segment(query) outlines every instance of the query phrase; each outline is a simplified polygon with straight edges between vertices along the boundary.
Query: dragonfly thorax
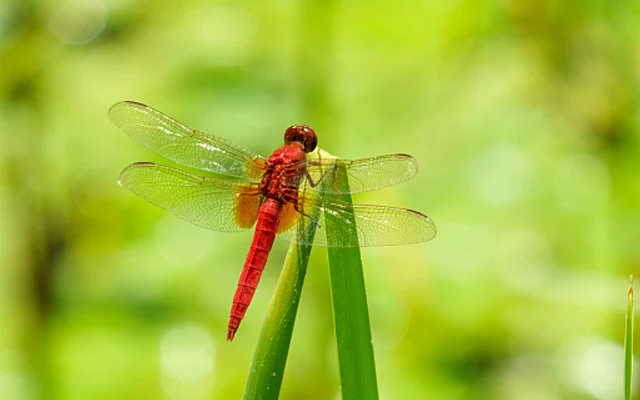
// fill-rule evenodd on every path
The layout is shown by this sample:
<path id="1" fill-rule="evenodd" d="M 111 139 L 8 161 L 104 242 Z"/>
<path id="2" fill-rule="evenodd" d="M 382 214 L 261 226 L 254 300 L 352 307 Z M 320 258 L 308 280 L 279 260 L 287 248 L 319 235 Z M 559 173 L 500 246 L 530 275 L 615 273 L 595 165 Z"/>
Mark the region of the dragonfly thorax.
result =
<path id="1" fill-rule="evenodd" d="M 267 161 L 265 174 L 263 176 L 259 188 L 263 195 L 268 198 L 272 198 L 284 202 L 292 199 L 296 196 L 293 192 L 297 193 L 297 187 L 304 169 L 305 153 L 300 142 L 294 141 L 279 148 L 271 155 Z"/>

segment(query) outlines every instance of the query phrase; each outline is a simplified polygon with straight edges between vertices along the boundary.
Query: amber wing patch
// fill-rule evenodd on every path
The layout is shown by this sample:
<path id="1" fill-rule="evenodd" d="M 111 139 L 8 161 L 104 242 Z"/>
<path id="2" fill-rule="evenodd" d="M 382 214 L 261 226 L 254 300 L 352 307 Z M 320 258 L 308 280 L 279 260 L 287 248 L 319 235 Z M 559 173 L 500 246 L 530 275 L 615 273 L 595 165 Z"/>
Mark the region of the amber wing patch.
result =
<path id="1" fill-rule="evenodd" d="M 280 215 L 277 234 L 279 234 L 287 231 L 295 225 L 300 214 L 295 210 L 293 203 L 287 203 L 280 209 Z"/>
<path id="2" fill-rule="evenodd" d="M 246 229 L 251 228 L 256 222 L 262 198 L 252 185 L 247 185 L 245 190 L 238 191 L 235 196 L 234 218 L 239 227 Z"/>
<path id="3" fill-rule="evenodd" d="M 247 165 L 247 175 L 253 179 L 260 180 L 265 172 L 265 160 L 259 157 L 256 157 L 250 161 Z"/>

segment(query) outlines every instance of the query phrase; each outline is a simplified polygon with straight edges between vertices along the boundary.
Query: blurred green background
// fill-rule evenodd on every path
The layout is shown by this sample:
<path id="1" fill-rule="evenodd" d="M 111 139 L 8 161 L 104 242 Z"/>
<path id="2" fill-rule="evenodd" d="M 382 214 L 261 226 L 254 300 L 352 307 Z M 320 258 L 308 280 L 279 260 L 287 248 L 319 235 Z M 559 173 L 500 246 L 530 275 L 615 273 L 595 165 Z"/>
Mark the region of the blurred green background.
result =
<path id="1" fill-rule="evenodd" d="M 199 229 L 141 200 L 116 184 L 118 173 L 133 161 L 164 161 L 117 130 L 105 113 L 118 100 L 135 100 L 148 104 L 189 125 L 231 139 L 265 155 L 280 145 L 285 127 L 306 122 L 318 132 L 322 148 L 346 160 L 395 152 L 411 153 L 421 164 L 415 179 L 380 192 L 356 196 L 355 201 L 409 207 L 429 214 L 439 228 L 438 238 L 427 244 L 363 250 L 381 397 L 385 399 L 614 399 L 622 398 L 623 328 L 628 275 L 640 269 L 639 99 L 640 55 L 640 4 L 632 1 L 470 0 L 446 1 L 210 1 L 92 0 L 42 1 L 0 0 L 0 399 L 233 399 L 241 396 L 259 330 L 288 245 L 277 241 L 256 296 L 233 344 L 224 340 L 231 301 L 252 234 L 224 234 Z M 319 249 L 310 264 L 281 393 L 283 399 L 337 399 L 340 394 L 325 249 Z"/>

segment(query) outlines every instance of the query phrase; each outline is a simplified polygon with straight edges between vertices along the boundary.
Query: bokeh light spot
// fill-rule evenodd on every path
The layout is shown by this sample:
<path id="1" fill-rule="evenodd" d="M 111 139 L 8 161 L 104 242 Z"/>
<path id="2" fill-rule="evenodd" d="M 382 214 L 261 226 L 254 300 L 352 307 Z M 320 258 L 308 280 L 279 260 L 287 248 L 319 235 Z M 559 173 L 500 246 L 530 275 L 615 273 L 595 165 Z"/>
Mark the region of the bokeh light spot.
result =
<path id="1" fill-rule="evenodd" d="M 197 266 L 213 250 L 213 233 L 209 231 L 178 219 L 174 215 L 166 214 L 158 223 L 156 228 L 155 237 L 158 250 L 163 259 L 175 266 L 182 267 Z"/>
<path id="2" fill-rule="evenodd" d="M 163 377 L 163 387 L 166 393 L 173 398 L 200 398 L 206 396 L 211 391 L 215 362 L 216 346 L 207 329 L 195 324 L 189 323 L 172 327 L 164 334 L 160 346 L 160 365 Z"/>
<path id="3" fill-rule="evenodd" d="M 85 44 L 95 39 L 106 26 L 107 14 L 107 8 L 104 0 L 69 0 L 56 8 L 51 15 L 48 24 L 49 30 L 62 42 L 66 44 Z"/>
<path id="4" fill-rule="evenodd" d="M 624 353 L 622 345 L 598 338 L 584 338 L 575 341 L 564 347 L 558 356 L 559 363 L 558 368 L 564 372 L 568 382 L 577 388 L 589 394 L 594 398 L 604 400 L 622 399 L 623 377 L 623 370 L 624 364 L 623 359 Z"/>
<path id="5" fill-rule="evenodd" d="M 9 371 L 0 371 L 0 398 L 5 399 L 21 400 L 22 399 L 31 399 L 35 398 L 36 392 L 36 387 L 32 378 L 25 374 Z"/>
<path id="6" fill-rule="evenodd" d="M 531 187 L 533 176 L 533 170 L 531 161 L 528 155 L 519 148 L 511 145 L 498 145 L 488 149 L 481 153 L 472 161 L 470 175 L 478 196 L 490 204 L 502 205 L 510 203 L 526 195 Z"/>
<path id="7" fill-rule="evenodd" d="M 181 24 L 181 30 L 184 34 L 182 42 L 187 45 L 182 49 L 190 53 L 184 53 L 185 58 L 191 62 L 196 61 L 200 64 L 210 66 L 226 66 L 243 64 L 250 53 L 250 44 L 255 32 L 248 14 L 239 8 L 224 6 L 206 7 L 195 9 L 184 15 Z M 200 48 L 207 48 L 206 52 L 200 52 Z"/>

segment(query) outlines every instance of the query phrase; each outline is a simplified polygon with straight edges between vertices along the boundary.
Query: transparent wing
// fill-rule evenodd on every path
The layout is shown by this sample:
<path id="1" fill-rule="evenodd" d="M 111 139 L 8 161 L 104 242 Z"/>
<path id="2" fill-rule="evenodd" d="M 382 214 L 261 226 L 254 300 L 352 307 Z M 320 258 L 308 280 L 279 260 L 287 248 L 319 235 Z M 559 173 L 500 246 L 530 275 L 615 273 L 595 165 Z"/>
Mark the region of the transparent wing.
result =
<path id="1" fill-rule="evenodd" d="M 306 167 L 309 178 L 313 181 L 314 185 L 309 185 L 312 190 L 319 190 L 323 187 L 322 191 L 333 193 L 344 193 L 344 185 L 337 185 L 327 181 L 335 180 L 336 162 L 341 163 L 345 165 L 347 173 L 350 193 L 358 193 L 378 190 L 410 179 L 417 173 L 418 164 L 415 158 L 406 154 L 392 154 L 355 160 L 327 159 L 314 159 L 306 161 Z M 322 179 L 323 185 L 316 185 Z"/>
<path id="2" fill-rule="evenodd" d="M 298 217 L 306 220 L 300 222 L 289 231 L 282 233 L 284 237 L 301 244 L 325 247 L 350 247 L 389 246 L 423 242 L 431 240 L 436 236 L 437 230 L 432 220 L 424 214 L 408 209 L 374 205 L 349 204 L 337 201 L 322 201 L 318 199 L 311 199 L 307 197 L 304 202 L 304 213 L 308 215 Z M 313 240 L 309 240 L 306 236 L 296 234 L 296 230 L 305 229 L 306 224 L 316 224 L 316 231 Z M 333 229 L 329 231 L 335 239 L 330 242 L 327 238 L 328 218 L 332 224 L 339 225 L 339 229 Z"/>
<path id="3" fill-rule="evenodd" d="M 202 227 L 218 231 L 239 231 L 244 230 L 254 224 L 259 205 L 259 193 L 255 184 L 251 183 L 236 183 L 211 179 L 182 171 L 168 166 L 147 162 L 131 164 L 121 172 L 119 179 L 119 184 L 144 199 L 171 212 L 184 220 Z M 255 199 L 256 201 L 239 201 L 239 199 Z M 248 207 L 248 203 L 255 205 Z"/>
<path id="4" fill-rule="evenodd" d="M 108 115 L 114 124 L 134 139 L 150 149 L 170 160 L 193 168 L 227 175 L 247 180 L 254 180 L 261 175 L 264 159 L 249 149 L 229 141 L 210 134 L 192 129 L 148 106 L 135 102 L 125 101 L 117 103 L 110 108 Z"/>

